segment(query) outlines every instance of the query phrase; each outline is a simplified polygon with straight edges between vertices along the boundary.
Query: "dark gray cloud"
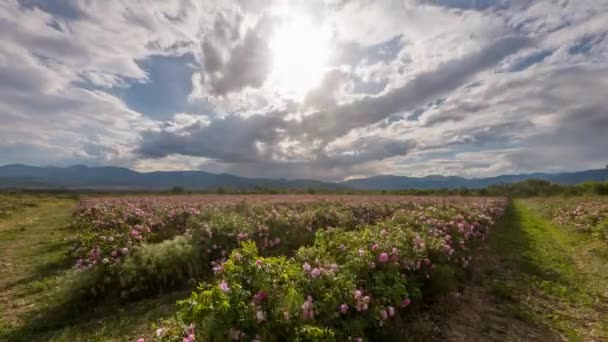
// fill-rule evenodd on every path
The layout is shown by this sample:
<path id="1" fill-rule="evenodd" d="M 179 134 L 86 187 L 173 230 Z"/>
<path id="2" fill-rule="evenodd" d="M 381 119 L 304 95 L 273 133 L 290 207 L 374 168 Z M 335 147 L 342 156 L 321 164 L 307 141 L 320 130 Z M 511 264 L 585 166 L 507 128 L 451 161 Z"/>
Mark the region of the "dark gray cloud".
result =
<path id="1" fill-rule="evenodd" d="M 345 175 L 378 174 L 386 171 L 379 162 L 385 159 L 397 156 L 404 156 L 411 152 L 416 146 L 416 142 L 411 140 L 405 141 L 373 137 L 359 138 L 347 149 L 342 148 L 332 151 L 318 150 L 313 153 L 305 160 L 269 160 L 253 162 L 230 163 L 224 164 L 215 170 L 222 172 L 226 172 L 244 176 L 261 175 L 265 177 L 284 178 L 296 178 L 303 179 L 312 178 L 324 180 L 336 180 L 343 179 Z"/>
<path id="2" fill-rule="evenodd" d="M 155 132 L 144 132 L 138 151 L 143 157 L 160 158 L 176 154 L 210 158 L 222 163 L 231 164 L 232 169 L 242 166 L 248 169 L 265 169 L 271 165 L 280 169 L 289 170 L 293 174 L 305 164 L 309 167 L 316 168 L 318 172 L 331 174 L 337 170 L 350 170 L 368 162 L 380 161 L 388 158 L 407 155 L 418 144 L 413 140 L 402 140 L 372 136 L 359 138 L 340 147 L 322 145 L 308 150 L 304 153 L 296 153 L 288 148 L 277 145 L 287 137 L 284 132 L 289 122 L 281 117 L 286 113 L 277 112 L 270 115 L 257 115 L 246 118 L 238 116 L 230 116 L 212 121 L 209 125 L 195 124 L 177 130 L 165 129 Z"/>
<path id="3" fill-rule="evenodd" d="M 142 136 L 142 143 L 137 151 L 146 157 L 163 157 L 168 155 L 177 154 L 210 158 L 232 163 L 237 162 L 251 162 L 266 158 L 265 152 L 256 148 L 256 142 L 268 144 L 273 148 L 279 137 L 278 129 L 285 126 L 285 122 L 281 117 L 279 112 L 267 115 L 256 115 L 245 118 L 240 116 L 233 115 L 220 119 L 216 119 L 206 126 L 198 123 L 174 132 L 163 130 L 159 132 L 144 132 Z"/>
<path id="4" fill-rule="evenodd" d="M 347 148 L 343 148 L 328 154 L 321 154 L 317 156 L 318 162 L 323 163 L 323 166 L 331 168 L 343 166 L 350 166 L 373 161 L 379 161 L 397 156 L 406 156 L 410 151 L 416 147 L 417 143 L 415 140 L 398 140 L 373 136 L 359 138 L 349 144 Z"/>

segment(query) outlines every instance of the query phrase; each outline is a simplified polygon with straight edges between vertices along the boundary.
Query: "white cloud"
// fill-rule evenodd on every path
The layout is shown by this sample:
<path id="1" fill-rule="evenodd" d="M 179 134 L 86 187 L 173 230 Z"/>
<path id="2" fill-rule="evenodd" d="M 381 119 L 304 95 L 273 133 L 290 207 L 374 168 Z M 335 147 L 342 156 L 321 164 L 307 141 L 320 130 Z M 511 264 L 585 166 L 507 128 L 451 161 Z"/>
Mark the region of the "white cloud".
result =
<path id="1" fill-rule="evenodd" d="M 102 1 L 73 1 L 68 14 L 46 2 L 28 1 L 28 7 L 11 0 L 0 3 L 0 121 L 0 160 L 4 162 L 59 163 L 76 162 L 118 164 L 145 170 L 168 168 L 203 168 L 249 176 L 295 177 L 336 179 L 373 173 L 491 175 L 496 173 L 586 168 L 603 165 L 608 102 L 603 90 L 608 88 L 608 3 L 604 1 L 481 1 L 475 7 L 458 0 L 345 1 L 144 1 L 130 4 Z M 291 96 L 272 75 L 270 40 L 286 21 L 286 13 L 314 18 L 314 25 L 327 29 L 331 51 L 318 84 L 302 97 Z M 198 63 L 192 75 L 191 107 L 163 122 L 129 108 L 115 90 L 152 80 L 141 62 L 156 55 L 179 55 L 191 53 Z"/>

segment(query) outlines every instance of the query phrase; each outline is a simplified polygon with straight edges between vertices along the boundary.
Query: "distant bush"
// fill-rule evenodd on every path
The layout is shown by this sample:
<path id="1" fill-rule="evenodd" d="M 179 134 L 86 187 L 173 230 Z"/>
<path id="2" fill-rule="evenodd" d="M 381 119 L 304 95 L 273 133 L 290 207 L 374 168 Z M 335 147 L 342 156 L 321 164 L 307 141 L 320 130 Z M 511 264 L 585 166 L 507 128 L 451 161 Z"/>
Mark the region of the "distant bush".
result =
<path id="1" fill-rule="evenodd" d="M 515 183 L 495 185 L 489 186 L 483 189 L 475 190 L 471 190 L 471 194 L 495 196 L 522 197 L 555 196 L 559 195 L 564 196 L 597 195 L 603 196 L 608 195 L 608 182 L 591 182 L 575 185 L 562 185 L 543 180 L 533 179 Z"/>
<path id="2" fill-rule="evenodd" d="M 171 188 L 170 193 L 175 194 L 183 194 L 187 193 L 187 190 L 182 187 L 177 186 L 173 186 L 175 187 Z"/>

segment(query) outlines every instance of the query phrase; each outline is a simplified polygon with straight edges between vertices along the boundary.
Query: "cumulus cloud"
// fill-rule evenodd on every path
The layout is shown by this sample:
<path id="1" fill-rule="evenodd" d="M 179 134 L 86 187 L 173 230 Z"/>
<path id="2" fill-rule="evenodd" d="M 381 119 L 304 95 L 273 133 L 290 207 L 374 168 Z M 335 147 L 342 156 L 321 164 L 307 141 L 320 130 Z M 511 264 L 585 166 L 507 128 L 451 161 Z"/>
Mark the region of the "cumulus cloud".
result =
<path id="1" fill-rule="evenodd" d="M 410 110 L 460 86 L 478 72 L 496 64 L 506 56 L 529 44 L 529 40 L 524 37 L 508 37 L 500 39 L 479 51 L 463 58 L 453 60 L 441 65 L 434 71 L 421 73 L 401 86 L 390 90 L 378 96 L 367 96 L 344 105 L 315 113 L 305 118 L 303 124 L 309 134 L 325 138 L 334 138 L 346 133 L 351 129 L 369 125 L 377 122 L 395 113 Z"/>
<path id="2" fill-rule="evenodd" d="M 270 65 L 270 51 L 267 39 L 271 24 L 267 18 L 261 18 L 254 27 L 248 28 L 241 37 L 240 30 L 241 17 L 236 17 L 232 23 L 228 22 L 224 15 L 220 13 L 214 26 L 213 32 L 204 39 L 201 45 L 201 50 L 203 61 L 203 72 L 205 76 L 201 81 L 212 95 L 224 95 L 231 92 L 238 91 L 248 86 L 258 88 L 263 84 L 268 74 Z"/>

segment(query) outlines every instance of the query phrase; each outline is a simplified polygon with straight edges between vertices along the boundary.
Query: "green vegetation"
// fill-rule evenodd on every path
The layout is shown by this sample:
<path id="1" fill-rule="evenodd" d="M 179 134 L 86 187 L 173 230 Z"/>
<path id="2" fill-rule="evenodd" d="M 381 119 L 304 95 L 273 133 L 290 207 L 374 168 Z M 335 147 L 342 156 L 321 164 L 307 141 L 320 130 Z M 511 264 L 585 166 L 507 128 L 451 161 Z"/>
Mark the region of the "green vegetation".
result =
<path id="1" fill-rule="evenodd" d="M 89 196 L 104 195 L 129 195 L 145 193 L 149 195 L 172 195 L 195 194 L 304 194 L 363 195 L 403 195 L 426 196 L 430 195 L 451 196 L 503 196 L 513 198 L 523 198 L 543 196 L 578 196 L 589 195 L 608 196 L 608 182 L 589 182 L 573 185 L 562 185 L 539 179 L 530 179 L 521 182 L 492 185 L 481 188 L 469 188 L 419 189 L 384 190 L 359 190 L 346 188 L 340 189 L 327 189 L 310 187 L 300 188 L 278 188 L 257 186 L 252 189 L 241 189 L 225 187 L 219 187 L 207 190 L 192 190 L 177 186 L 165 191 L 159 190 L 144 192 L 137 190 L 114 191 L 110 190 L 79 190 L 75 192 L 68 189 L 42 190 L 26 189 L 16 192 L 26 194 L 47 194 L 78 197 L 78 194 L 85 194 Z"/>
<path id="2" fill-rule="evenodd" d="M 34 196 L 20 195 L 0 194 L 0 218 L 9 217 L 25 208 L 35 206 L 36 204 Z"/>
<path id="3" fill-rule="evenodd" d="M 52 196 L 3 196 L 11 203 L 21 203 L 0 221 L 0 341 L 50 340 L 57 341 L 134 341 L 143 336 L 148 341 L 156 340 L 156 329 L 162 327 L 166 339 L 172 336 L 180 340 L 189 333 L 188 322 L 195 322 L 197 340 L 206 336 L 204 326 L 221 341 L 232 326 L 235 315 L 251 321 L 237 333 L 268 333 L 256 328 L 258 313 L 245 310 L 220 309 L 225 302 L 249 306 L 249 298 L 268 286 L 267 294 L 256 307 L 265 308 L 264 320 L 273 320 L 287 309 L 291 317 L 302 315 L 310 294 L 316 323 L 323 319 L 328 324 L 288 324 L 284 321 L 272 321 L 272 328 L 300 340 L 342 339 L 342 331 L 348 331 L 349 336 L 392 334 L 406 335 L 413 340 L 428 340 L 432 337 L 441 340 L 552 340 L 593 341 L 608 340 L 608 255 L 603 234 L 603 211 L 608 201 L 600 197 L 552 197 L 515 200 L 486 241 L 475 249 L 471 266 L 463 270 L 460 256 L 458 265 L 446 263 L 443 247 L 416 226 L 417 220 L 453 215 L 444 207 L 415 205 L 393 213 L 374 203 L 382 198 L 370 196 L 360 207 L 320 205 L 310 212 L 303 210 L 309 205 L 295 203 L 290 207 L 268 204 L 250 205 L 236 204 L 230 214 L 218 208 L 188 220 L 166 208 L 174 221 L 163 220 L 167 225 L 163 235 L 145 235 L 144 229 L 124 240 L 116 240 L 138 251 L 121 263 L 122 293 L 92 300 L 76 291 L 85 281 L 100 282 L 95 272 L 75 272 L 72 245 L 75 227 L 68 228 L 76 201 L 72 198 Z M 397 242 L 399 255 L 413 255 L 421 250 L 409 250 L 414 231 L 419 234 L 434 267 L 428 280 L 420 273 L 407 273 L 404 282 L 396 281 L 401 271 L 382 261 L 384 249 L 390 261 L 390 248 Z M 204 224 L 215 238 L 196 248 L 214 250 L 214 256 L 193 264 L 187 262 L 193 254 L 191 239 L 202 241 L 195 228 Z M 357 321 L 354 314 L 359 303 L 352 293 L 356 287 L 373 298 L 364 323 Z M 209 270 L 195 269 L 212 260 L 222 267 L 212 280 L 202 283 L 193 296 L 187 289 L 196 287 L 191 277 L 209 277 Z M 236 260 L 235 251 L 224 261 L 222 252 L 239 246 L 232 238 L 244 239 L 243 231 L 256 243 L 247 243 Z M 324 230 L 303 235 L 308 226 L 317 224 L 348 228 Z M 410 321 L 383 320 L 383 310 L 389 316 L 391 307 Z M 268 267 L 271 277 L 256 272 L 257 278 L 249 274 L 257 269 L 257 260 Z M 348 277 L 331 277 L 333 264 L 348 273 Z M 193 307 L 193 300 L 215 302 L 213 307 Z M 394 302 L 410 297 L 413 303 L 405 310 Z M 281 235 L 285 225 L 296 227 L 294 236 Z M 100 216 L 109 223 L 116 218 L 113 209 Z M 147 212 L 141 216 L 147 225 L 158 221 Z M 165 291 L 150 289 L 150 284 L 161 284 Z M 412 227 L 404 230 L 391 230 L 396 225 Z M 227 292 L 220 287 L 222 280 L 231 289 Z M 278 236 L 282 243 L 267 245 Z M 145 236 L 137 248 L 137 234 Z M 267 282 L 275 277 L 289 282 Z M 137 223 L 128 219 L 124 229 Z M 379 245 L 377 250 L 371 250 L 372 240 Z M 341 313 L 341 304 L 347 304 L 346 314 Z M 150 206 L 149 213 L 162 214 Z M 167 198 L 159 198 L 159 202 L 167 205 Z M 261 252 L 259 257 L 254 250 L 255 244 Z M 459 232 L 448 232 L 455 239 Z"/>
<path id="4" fill-rule="evenodd" d="M 507 214 L 505 225 L 502 229 L 497 229 L 490 242 L 491 250 L 498 258 L 497 268 L 488 268 L 487 286 L 498 301 L 501 301 L 508 311 L 521 319 L 537 324 L 543 324 L 559 336 L 563 336 L 570 340 L 604 340 L 608 338 L 608 321 L 606 311 L 608 307 L 608 293 L 605 292 L 608 285 L 608 262 L 590 253 L 588 236 L 580 234 L 570 234 L 565 230 L 551 224 L 535 213 L 521 200 L 516 200 Z"/>
<path id="5" fill-rule="evenodd" d="M 75 307 L 68 301 L 63 288 L 72 275 L 71 269 L 72 265 L 65 259 L 70 246 L 65 240 L 71 233 L 67 228 L 67 224 L 76 202 L 72 199 L 44 196 L 36 198 L 31 196 L 26 199 L 30 204 L 8 217 L 0 218 L 0 303 L 0 341 L 114 341 L 135 340 L 138 335 L 151 331 L 153 322 L 161 317 L 166 318 L 172 314 L 175 301 L 185 297 L 188 293 L 178 292 L 138 302 L 128 306 L 119 306 L 111 302 L 94 307 L 82 303 Z"/>

